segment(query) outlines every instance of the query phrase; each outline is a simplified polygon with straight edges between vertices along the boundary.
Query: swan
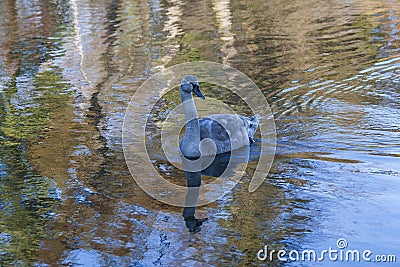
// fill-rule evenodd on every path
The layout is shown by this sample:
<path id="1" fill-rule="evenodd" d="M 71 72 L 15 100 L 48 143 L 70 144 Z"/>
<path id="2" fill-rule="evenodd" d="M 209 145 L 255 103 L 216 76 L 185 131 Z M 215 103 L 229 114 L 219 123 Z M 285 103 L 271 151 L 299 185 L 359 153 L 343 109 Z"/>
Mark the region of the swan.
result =
<path id="1" fill-rule="evenodd" d="M 183 156 L 191 158 L 197 158 L 206 155 L 220 154 L 235 150 L 254 142 L 253 136 L 257 129 L 259 124 L 258 115 L 250 117 L 234 114 L 212 114 L 199 120 L 197 110 L 193 98 L 192 93 L 204 100 L 205 97 L 200 90 L 199 82 L 195 76 L 189 75 L 182 79 L 180 87 L 180 94 L 182 102 L 186 126 L 186 131 L 180 144 L 180 149 Z"/>

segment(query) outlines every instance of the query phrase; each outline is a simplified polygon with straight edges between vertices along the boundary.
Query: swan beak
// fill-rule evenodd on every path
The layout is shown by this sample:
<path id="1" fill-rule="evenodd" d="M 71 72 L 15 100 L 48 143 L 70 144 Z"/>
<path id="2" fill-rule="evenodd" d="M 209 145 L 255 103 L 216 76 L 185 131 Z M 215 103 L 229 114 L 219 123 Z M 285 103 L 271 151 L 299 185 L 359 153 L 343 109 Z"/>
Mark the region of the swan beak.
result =
<path id="1" fill-rule="evenodd" d="M 205 99 L 205 97 L 200 90 L 200 86 L 194 83 L 191 83 L 193 88 L 193 90 L 192 90 L 196 95 L 202 99 Z"/>

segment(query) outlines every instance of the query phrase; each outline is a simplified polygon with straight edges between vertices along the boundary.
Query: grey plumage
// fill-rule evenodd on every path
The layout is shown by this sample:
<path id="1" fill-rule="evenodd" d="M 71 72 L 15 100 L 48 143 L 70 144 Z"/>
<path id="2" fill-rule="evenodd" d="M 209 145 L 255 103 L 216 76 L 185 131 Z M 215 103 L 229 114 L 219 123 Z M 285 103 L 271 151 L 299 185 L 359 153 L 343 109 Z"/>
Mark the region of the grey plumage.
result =
<path id="1" fill-rule="evenodd" d="M 197 157 L 204 155 L 219 154 L 238 149 L 253 142 L 253 138 L 258 126 L 258 116 L 249 117 L 233 114 L 213 114 L 198 120 L 197 111 L 192 96 L 192 92 L 204 99 L 200 90 L 200 86 L 195 76 L 187 76 L 182 80 L 180 89 L 186 123 L 186 132 L 180 146 L 182 154 L 188 157 Z M 199 147 L 200 141 L 209 139 L 213 142 L 206 141 Z"/>

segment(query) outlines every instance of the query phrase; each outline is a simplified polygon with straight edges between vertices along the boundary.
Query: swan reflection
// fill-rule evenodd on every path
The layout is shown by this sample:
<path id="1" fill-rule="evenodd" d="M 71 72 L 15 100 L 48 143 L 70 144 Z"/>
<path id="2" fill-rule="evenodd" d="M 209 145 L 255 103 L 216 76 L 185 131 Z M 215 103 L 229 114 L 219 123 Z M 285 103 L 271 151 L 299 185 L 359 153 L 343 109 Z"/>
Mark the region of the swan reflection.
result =
<path id="1" fill-rule="evenodd" d="M 211 162 L 210 156 L 200 157 L 193 161 L 190 161 L 185 158 L 183 161 L 184 165 L 184 169 L 201 169 L 201 171 L 193 172 L 185 171 L 186 176 L 187 190 L 185 201 L 185 207 L 183 210 L 183 215 L 186 226 L 191 233 L 196 233 L 201 231 L 201 227 L 208 218 L 196 218 L 195 213 L 201 185 L 202 175 L 214 177 L 218 178 L 222 176 L 225 179 L 235 174 L 236 167 L 240 164 L 258 160 L 260 155 L 260 148 L 258 142 L 254 142 L 250 146 L 246 146 L 238 150 L 233 154 L 230 152 L 216 155 L 214 159 Z M 194 165 L 200 165 L 198 166 L 192 166 Z M 211 164 L 209 164 L 210 160 Z M 190 164 L 190 166 L 186 165 Z"/>

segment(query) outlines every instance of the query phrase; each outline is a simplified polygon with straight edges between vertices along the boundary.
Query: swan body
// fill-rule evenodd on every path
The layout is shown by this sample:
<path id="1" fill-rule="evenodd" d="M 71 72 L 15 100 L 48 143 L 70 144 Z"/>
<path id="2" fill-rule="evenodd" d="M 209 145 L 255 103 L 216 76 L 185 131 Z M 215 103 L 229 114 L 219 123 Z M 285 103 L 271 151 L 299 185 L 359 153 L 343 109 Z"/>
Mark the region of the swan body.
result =
<path id="1" fill-rule="evenodd" d="M 180 144 L 181 153 L 185 156 L 195 158 L 202 156 L 225 153 L 248 145 L 254 141 L 253 138 L 258 126 L 258 116 L 249 117 L 233 114 L 213 114 L 198 120 L 196 107 L 192 96 L 192 92 L 204 100 L 205 98 L 201 92 L 199 84 L 195 76 L 185 76 L 181 82 L 180 91 L 186 123 L 186 132 Z"/>

